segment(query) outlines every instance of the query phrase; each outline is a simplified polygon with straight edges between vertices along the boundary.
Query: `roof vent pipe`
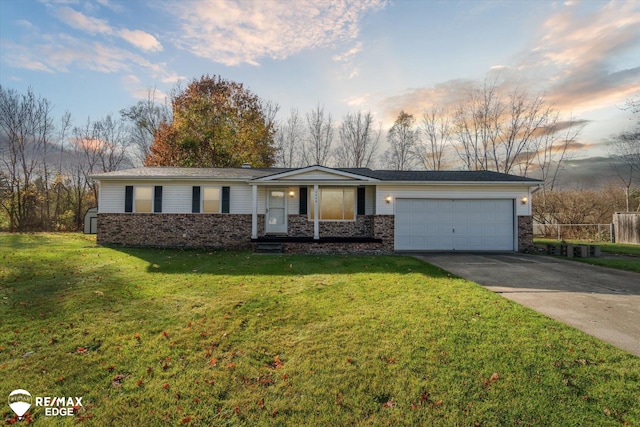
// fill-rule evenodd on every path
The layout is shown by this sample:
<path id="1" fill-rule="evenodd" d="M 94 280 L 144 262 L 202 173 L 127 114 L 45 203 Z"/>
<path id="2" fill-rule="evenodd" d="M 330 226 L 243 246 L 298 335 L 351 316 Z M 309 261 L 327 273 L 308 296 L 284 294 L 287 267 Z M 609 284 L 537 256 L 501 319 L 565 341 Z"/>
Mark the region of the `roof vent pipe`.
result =
<path id="1" fill-rule="evenodd" d="M 246 168 L 247 169 L 252 167 L 250 163 L 243 163 L 242 166 L 242 168 Z"/>

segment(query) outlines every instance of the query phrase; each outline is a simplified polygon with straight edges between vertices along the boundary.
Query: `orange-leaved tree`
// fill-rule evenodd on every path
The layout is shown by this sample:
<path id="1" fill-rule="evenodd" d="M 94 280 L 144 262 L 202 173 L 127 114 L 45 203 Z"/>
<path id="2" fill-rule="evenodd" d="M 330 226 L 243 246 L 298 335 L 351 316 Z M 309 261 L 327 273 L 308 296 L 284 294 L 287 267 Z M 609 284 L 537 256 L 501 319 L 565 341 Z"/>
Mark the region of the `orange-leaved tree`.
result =
<path id="1" fill-rule="evenodd" d="M 173 95 L 171 100 L 172 114 L 172 121 L 161 124 L 145 162 L 146 166 L 219 167 L 238 167 L 247 162 L 254 167 L 268 167 L 274 163 L 276 149 L 273 142 L 275 133 L 274 118 L 277 108 L 272 104 L 263 100 L 239 83 L 224 79 L 219 76 L 205 75 L 198 80 L 194 79 L 185 89 Z"/>

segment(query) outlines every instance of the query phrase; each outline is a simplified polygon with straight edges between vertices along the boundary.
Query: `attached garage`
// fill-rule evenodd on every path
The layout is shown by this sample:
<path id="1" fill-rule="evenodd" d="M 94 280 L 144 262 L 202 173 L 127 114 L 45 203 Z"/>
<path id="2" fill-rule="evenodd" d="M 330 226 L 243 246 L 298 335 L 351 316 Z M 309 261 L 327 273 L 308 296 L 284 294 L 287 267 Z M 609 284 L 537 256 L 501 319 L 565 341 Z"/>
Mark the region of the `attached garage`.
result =
<path id="1" fill-rule="evenodd" d="M 515 249 L 514 199 L 441 199 L 397 198 L 396 202 L 395 223 L 395 249 L 398 250 L 493 251 L 505 250 L 510 251 Z"/>

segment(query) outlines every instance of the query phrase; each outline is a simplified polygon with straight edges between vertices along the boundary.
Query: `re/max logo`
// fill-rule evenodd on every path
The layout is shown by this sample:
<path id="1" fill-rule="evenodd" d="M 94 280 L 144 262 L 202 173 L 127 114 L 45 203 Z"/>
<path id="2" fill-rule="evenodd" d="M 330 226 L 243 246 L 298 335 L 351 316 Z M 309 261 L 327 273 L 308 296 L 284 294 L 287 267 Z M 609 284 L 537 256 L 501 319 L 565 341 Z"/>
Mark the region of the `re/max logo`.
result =
<path id="1" fill-rule="evenodd" d="M 35 406 L 54 406 L 58 407 L 65 406 L 71 406 L 82 407 L 82 397 L 35 397 Z"/>

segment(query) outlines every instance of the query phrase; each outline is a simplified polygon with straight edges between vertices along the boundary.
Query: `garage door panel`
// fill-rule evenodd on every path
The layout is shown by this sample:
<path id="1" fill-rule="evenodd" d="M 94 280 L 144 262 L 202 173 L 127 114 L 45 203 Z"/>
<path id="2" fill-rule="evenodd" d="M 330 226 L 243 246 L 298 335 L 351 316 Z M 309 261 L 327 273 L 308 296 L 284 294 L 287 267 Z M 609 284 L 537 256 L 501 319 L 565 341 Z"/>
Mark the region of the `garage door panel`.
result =
<path id="1" fill-rule="evenodd" d="M 395 228 L 396 234 L 395 242 L 397 250 L 514 250 L 513 200 L 507 199 L 486 200 L 410 199 L 397 199 Z"/>

